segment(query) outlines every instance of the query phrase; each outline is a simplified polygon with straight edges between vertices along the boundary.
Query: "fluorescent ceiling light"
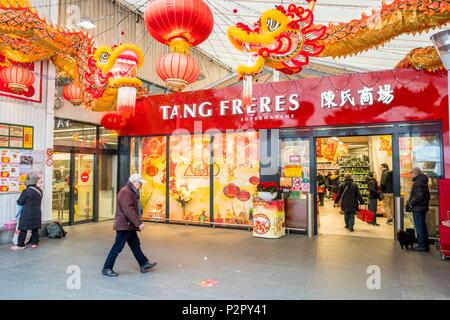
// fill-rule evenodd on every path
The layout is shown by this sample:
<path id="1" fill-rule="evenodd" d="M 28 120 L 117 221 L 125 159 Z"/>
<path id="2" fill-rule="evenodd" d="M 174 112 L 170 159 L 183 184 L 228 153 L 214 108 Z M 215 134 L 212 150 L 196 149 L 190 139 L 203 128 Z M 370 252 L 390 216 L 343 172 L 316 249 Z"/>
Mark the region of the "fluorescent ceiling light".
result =
<path id="1" fill-rule="evenodd" d="M 80 28 L 91 29 L 96 28 L 96 24 L 91 20 L 87 19 L 81 19 L 77 24 L 77 26 L 82 27 Z"/>

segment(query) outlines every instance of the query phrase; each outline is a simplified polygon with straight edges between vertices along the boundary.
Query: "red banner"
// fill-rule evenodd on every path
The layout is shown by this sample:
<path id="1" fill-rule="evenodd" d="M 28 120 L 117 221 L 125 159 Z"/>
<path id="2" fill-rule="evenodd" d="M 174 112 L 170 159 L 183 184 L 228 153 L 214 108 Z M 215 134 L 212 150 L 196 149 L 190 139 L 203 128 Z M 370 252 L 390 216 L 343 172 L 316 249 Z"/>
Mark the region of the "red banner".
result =
<path id="1" fill-rule="evenodd" d="M 322 78 L 314 78 L 254 85 L 254 104 L 246 108 L 242 106 L 241 98 L 242 92 L 241 86 L 146 97 L 137 101 L 136 114 L 128 123 L 120 135 L 131 136 L 139 136 L 171 134 L 177 129 L 184 129 L 191 133 L 216 129 L 223 131 L 227 129 L 261 129 L 348 125 L 395 122 L 442 120 L 446 129 L 448 116 L 447 74 L 442 72 L 432 74 L 413 70 L 388 70 L 388 71 L 346 75 Z"/>

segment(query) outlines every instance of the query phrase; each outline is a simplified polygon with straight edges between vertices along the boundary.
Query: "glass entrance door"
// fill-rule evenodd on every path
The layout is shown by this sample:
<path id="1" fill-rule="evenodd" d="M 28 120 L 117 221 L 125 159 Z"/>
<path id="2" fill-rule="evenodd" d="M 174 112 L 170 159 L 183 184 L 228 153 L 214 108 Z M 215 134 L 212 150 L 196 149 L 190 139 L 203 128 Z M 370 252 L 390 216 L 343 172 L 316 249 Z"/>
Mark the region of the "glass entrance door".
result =
<path id="1" fill-rule="evenodd" d="M 410 173 L 412 169 L 416 167 L 420 168 L 425 175 L 429 178 L 429 186 L 431 198 L 430 201 L 430 210 L 427 214 L 427 224 L 429 237 L 437 237 L 439 220 L 438 179 L 443 177 L 442 143 L 440 133 L 408 133 L 400 136 L 399 144 L 400 150 L 400 178 L 401 196 L 405 205 L 410 196 L 410 193 L 413 182 Z M 414 228 L 414 223 L 412 214 L 404 211 L 404 228 Z"/>
<path id="2" fill-rule="evenodd" d="M 310 165 L 309 138 L 287 138 L 280 141 L 280 158 L 281 162 L 280 179 L 280 184 L 285 202 L 286 224 L 287 229 L 303 231 L 307 229 L 308 197 L 310 190 Z"/>
<path id="3" fill-rule="evenodd" d="M 69 223 L 70 203 L 70 186 L 71 168 L 70 164 L 71 160 L 71 153 L 65 153 L 55 152 L 54 155 L 53 186 L 52 190 L 53 194 L 52 199 L 52 219 L 64 223 Z"/>
<path id="4" fill-rule="evenodd" d="M 94 179 L 94 154 L 75 154 L 74 161 L 75 161 L 74 184 L 74 208 L 73 212 L 74 214 L 73 219 L 74 223 L 92 221 L 93 219 Z"/>
<path id="5" fill-rule="evenodd" d="M 94 154 L 71 153 L 55 152 L 54 159 L 53 196 L 53 201 L 52 205 L 53 213 L 53 220 L 72 225 L 78 223 L 93 221 L 94 207 Z"/>

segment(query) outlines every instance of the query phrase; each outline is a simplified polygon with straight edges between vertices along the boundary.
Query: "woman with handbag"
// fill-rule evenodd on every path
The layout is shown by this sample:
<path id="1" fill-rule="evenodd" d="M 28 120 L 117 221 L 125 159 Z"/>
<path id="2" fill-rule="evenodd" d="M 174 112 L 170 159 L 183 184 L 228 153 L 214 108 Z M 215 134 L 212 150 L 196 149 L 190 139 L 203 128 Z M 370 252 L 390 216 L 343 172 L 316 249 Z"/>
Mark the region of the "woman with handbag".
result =
<path id="1" fill-rule="evenodd" d="M 12 250 L 21 250 L 25 249 L 25 242 L 28 230 L 32 231 L 31 239 L 30 243 L 32 248 L 37 248 L 39 240 L 39 230 L 42 226 L 42 217 L 41 206 L 43 194 L 42 190 L 37 185 L 39 178 L 37 174 L 33 173 L 29 173 L 26 178 L 25 183 L 27 187 L 21 194 L 17 202 L 18 205 L 23 207 L 18 223 L 18 228 L 20 231 L 18 237 L 18 242 L 16 246 L 11 247 Z"/>
<path id="2" fill-rule="evenodd" d="M 365 204 L 358 187 L 354 182 L 352 175 L 347 173 L 344 177 L 344 181 L 339 187 L 337 195 L 335 200 L 335 204 L 340 204 L 341 208 L 344 213 L 345 227 L 347 229 L 351 232 L 354 232 L 355 214 L 359 209 L 359 204 L 363 205 Z"/>
<path id="3" fill-rule="evenodd" d="M 379 225 L 376 220 L 377 211 L 377 207 L 378 201 L 383 195 L 379 190 L 379 186 L 377 180 L 376 180 L 374 172 L 370 172 L 366 178 L 367 188 L 369 193 L 368 200 L 369 204 L 368 208 L 373 214 L 373 220 L 369 223 L 375 226 L 379 226 Z"/>

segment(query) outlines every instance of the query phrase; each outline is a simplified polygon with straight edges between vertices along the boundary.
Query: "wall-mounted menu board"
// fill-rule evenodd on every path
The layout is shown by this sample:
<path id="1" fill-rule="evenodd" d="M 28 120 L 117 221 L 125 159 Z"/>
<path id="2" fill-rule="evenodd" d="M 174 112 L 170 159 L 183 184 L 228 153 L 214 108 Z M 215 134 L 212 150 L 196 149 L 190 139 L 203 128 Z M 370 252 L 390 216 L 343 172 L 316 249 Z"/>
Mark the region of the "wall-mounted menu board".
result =
<path id="1" fill-rule="evenodd" d="M 34 128 L 30 126 L 24 126 L 12 124 L 0 123 L 0 148 L 4 148 L 25 149 L 29 150 L 33 149 L 34 132 Z"/>

